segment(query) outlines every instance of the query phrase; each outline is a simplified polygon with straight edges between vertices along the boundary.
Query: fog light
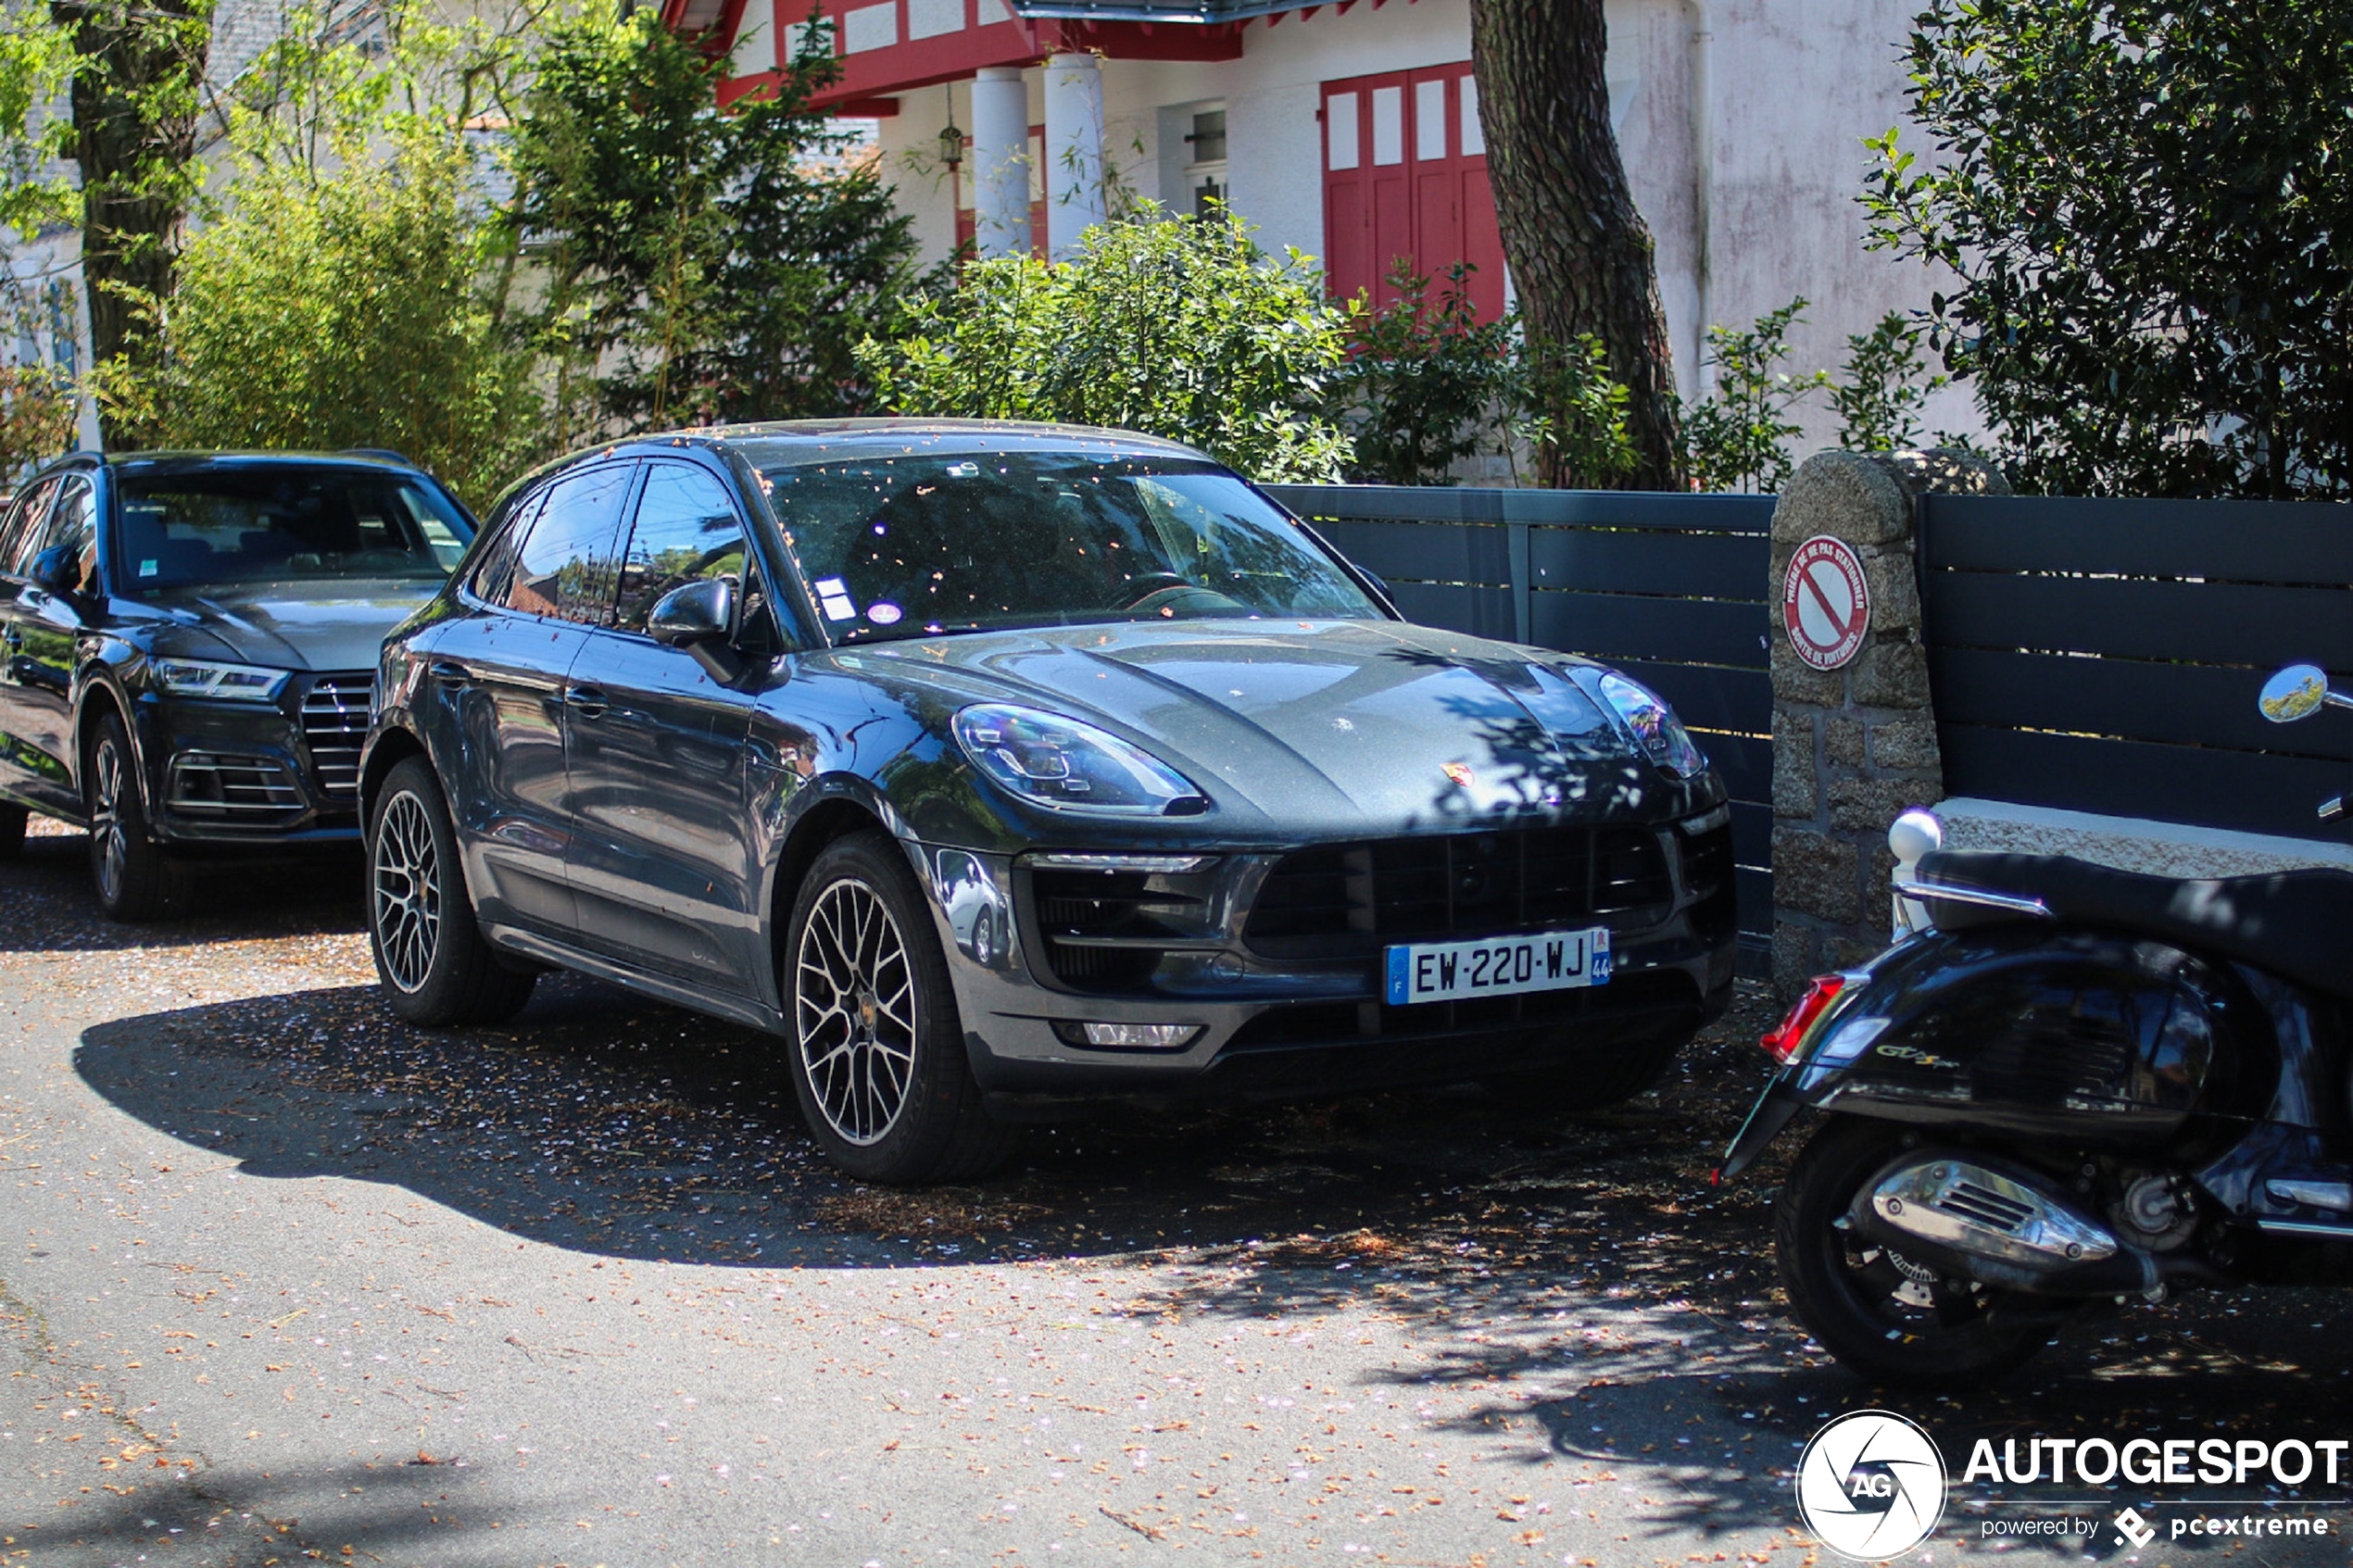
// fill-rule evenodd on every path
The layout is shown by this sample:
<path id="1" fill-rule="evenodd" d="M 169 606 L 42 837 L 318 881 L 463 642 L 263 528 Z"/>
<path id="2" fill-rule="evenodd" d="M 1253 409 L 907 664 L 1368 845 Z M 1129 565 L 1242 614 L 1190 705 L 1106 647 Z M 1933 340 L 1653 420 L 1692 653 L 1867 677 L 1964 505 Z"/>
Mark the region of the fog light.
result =
<path id="1" fill-rule="evenodd" d="M 1082 1024 L 1082 1033 L 1088 1045 L 1098 1047 L 1139 1049 L 1175 1049 L 1185 1046 L 1200 1033 L 1201 1026 L 1182 1023 L 1089 1022 Z"/>

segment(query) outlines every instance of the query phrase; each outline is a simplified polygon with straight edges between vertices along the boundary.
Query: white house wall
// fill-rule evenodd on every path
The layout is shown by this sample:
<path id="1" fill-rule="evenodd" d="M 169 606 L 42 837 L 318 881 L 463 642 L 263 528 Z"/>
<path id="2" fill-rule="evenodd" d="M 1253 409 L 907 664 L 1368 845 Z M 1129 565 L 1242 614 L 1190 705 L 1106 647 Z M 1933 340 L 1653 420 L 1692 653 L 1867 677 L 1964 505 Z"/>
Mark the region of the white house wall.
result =
<path id="1" fill-rule="evenodd" d="M 1607 0 L 1612 114 L 1635 200 L 1651 230 L 1680 387 L 1688 398 L 1705 394 L 1704 330 L 1711 323 L 1743 325 L 1802 295 L 1811 302 L 1786 368 L 1798 373 L 1842 365 L 1848 335 L 1866 332 L 1888 311 L 1923 307 L 1933 283 L 1925 269 L 1864 247 L 1860 195 L 1870 158 L 1861 143 L 1902 119 L 1905 73 L 1897 54 L 1915 0 Z M 1184 149 L 1165 144 L 1189 122 L 1174 110 L 1222 100 L 1227 114 L 1229 201 L 1269 248 L 1324 254 L 1322 137 L 1315 117 L 1323 82 L 1463 61 L 1470 57 L 1468 0 L 1395 0 L 1250 24 L 1241 59 L 1212 63 L 1107 60 L 1102 67 L 1108 159 L 1137 193 L 1185 209 Z M 943 257 L 954 245 L 954 200 L 948 182 L 932 174 L 949 90 L 933 86 L 900 94 L 900 114 L 881 123 L 880 143 L 925 255 Z M 1966 393 L 1947 392 L 1930 411 L 1931 428 L 1977 429 Z M 1799 451 L 1831 441 L 1836 420 L 1820 406 L 1803 412 Z M 970 128 L 968 95 L 954 89 L 955 123 Z M 1038 70 L 1030 70 L 1033 123 L 1042 122 Z M 1700 202 L 1707 194 L 1705 277 Z"/>

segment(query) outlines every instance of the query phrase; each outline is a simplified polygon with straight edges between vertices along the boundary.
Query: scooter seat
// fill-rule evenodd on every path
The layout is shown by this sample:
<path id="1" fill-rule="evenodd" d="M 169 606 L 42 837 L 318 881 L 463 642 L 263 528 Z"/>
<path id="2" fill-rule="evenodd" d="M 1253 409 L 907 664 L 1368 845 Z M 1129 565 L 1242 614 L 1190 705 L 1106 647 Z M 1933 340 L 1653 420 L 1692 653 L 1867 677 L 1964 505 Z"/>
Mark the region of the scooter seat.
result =
<path id="1" fill-rule="evenodd" d="M 2220 879 L 2177 879 L 2116 870 L 2070 858 L 1950 850 L 1929 853 L 1919 863 L 1919 880 L 2037 898 L 2060 921 L 2142 933 L 2214 957 L 2233 960 L 2334 997 L 2353 1000 L 2353 872 L 2316 869 Z M 1943 925 L 1947 912 L 1981 920 L 1987 914 L 1916 890 Z"/>

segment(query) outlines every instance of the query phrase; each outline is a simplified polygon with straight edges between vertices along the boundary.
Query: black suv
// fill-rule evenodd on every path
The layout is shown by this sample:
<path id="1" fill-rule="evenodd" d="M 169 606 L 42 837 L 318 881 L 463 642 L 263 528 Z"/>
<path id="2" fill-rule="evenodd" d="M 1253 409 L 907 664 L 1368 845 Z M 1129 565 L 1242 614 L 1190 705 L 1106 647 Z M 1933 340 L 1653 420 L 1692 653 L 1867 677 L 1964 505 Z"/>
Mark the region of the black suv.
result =
<path id="1" fill-rule="evenodd" d="M 431 477 L 390 455 L 151 454 L 116 458 L 77 453 L 25 483 L 0 521 L 0 857 L 19 852 L 30 810 L 89 827 L 94 876 L 107 914 L 137 921 L 164 911 L 182 858 L 357 838 L 358 759 L 369 719 L 372 670 L 384 634 L 434 594 L 473 537 L 466 510 Z"/>

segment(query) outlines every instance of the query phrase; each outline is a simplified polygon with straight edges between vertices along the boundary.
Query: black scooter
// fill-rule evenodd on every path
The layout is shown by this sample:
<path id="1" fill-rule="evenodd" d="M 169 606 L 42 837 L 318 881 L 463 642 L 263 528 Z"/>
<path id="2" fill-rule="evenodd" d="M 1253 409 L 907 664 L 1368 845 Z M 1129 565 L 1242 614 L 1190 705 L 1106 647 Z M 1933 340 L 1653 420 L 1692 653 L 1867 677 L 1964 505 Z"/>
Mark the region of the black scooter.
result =
<path id="1" fill-rule="evenodd" d="M 2216 880 L 2178 880 L 2125 872 L 2064 858 L 1944 851 L 1934 815 L 1910 811 L 1893 829 L 1899 941 L 1859 971 L 1819 977 L 1763 1045 L 1782 1065 L 1730 1146 L 1719 1177 L 1741 1173 L 1804 1108 L 1831 1113 L 1798 1158 L 1776 1206 L 1778 1265 L 1797 1320 L 1843 1364 L 1876 1382 L 1932 1388 L 1979 1384 L 2024 1363 L 2085 1308 L 2201 1286 L 2353 1282 L 2353 872 L 2322 869 Z M 2265 717 L 2285 723 L 2353 703 L 2312 666 L 2274 675 L 2260 697 Z M 2344 815 L 2342 797 L 2321 809 L 2324 821 Z"/>

